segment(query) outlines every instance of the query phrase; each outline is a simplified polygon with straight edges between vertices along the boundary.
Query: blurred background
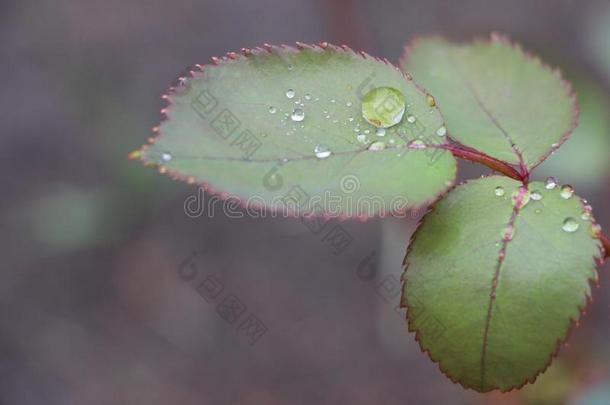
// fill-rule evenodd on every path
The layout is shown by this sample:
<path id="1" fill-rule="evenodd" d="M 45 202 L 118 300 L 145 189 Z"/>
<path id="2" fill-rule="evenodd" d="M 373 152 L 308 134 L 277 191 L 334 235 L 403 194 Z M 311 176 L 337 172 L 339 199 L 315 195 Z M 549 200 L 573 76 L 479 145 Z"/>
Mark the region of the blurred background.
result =
<path id="1" fill-rule="evenodd" d="M 125 157 L 144 142 L 160 119 L 161 95 L 189 65 L 208 62 L 211 56 L 262 44 L 330 41 L 397 61 L 405 42 L 417 34 L 439 33 L 458 40 L 498 30 L 510 36 L 549 63 L 560 67 L 577 88 L 582 110 L 581 123 L 572 138 L 534 174 L 538 180 L 550 175 L 572 185 L 597 208 L 597 221 L 610 230 L 610 2 L 565 0 L 462 1 L 398 0 L 258 0 L 212 1 L 180 0 L 77 0 L 31 1 L 3 0 L 0 4 L 0 57 L 2 129 L 0 140 L 0 225 L 3 256 L 0 274 L 0 404 L 412 404 L 609 404 L 610 398 L 610 279 L 607 265 L 600 269 L 600 288 L 595 290 L 593 304 L 552 367 L 534 384 L 514 393 L 481 395 L 452 384 L 420 350 L 397 308 L 403 251 L 419 217 L 340 224 L 351 242 L 340 251 L 299 219 L 231 219 L 218 212 L 213 218 L 184 215 L 184 201 L 197 193 L 196 187 L 173 181 Z M 489 171 L 462 161 L 459 176 L 466 179 Z"/>

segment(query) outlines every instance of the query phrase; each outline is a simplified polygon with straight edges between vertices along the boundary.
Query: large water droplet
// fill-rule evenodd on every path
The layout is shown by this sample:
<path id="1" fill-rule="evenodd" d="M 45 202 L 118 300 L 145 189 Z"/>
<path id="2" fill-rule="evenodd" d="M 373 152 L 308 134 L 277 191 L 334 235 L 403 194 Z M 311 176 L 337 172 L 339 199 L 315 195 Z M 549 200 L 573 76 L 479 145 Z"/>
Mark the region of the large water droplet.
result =
<path id="1" fill-rule="evenodd" d="M 384 150 L 386 146 L 384 142 L 378 141 L 373 143 L 369 146 L 368 150 L 373 151 L 379 151 Z"/>
<path id="2" fill-rule="evenodd" d="M 548 177 L 546 180 L 545 184 L 545 188 L 549 190 L 555 189 L 557 185 L 557 180 L 553 177 Z"/>
<path id="3" fill-rule="evenodd" d="M 362 99 L 362 114 L 365 120 L 376 127 L 388 128 L 399 123 L 402 119 L 406 106 L 404 97 L 402 93 L 396 89 L 389 87 L 378 87 L 368 92 Z"/>
<path id="4" fill-rule="evenodd" d="M 332 152 L 330 150 L 327 146 L 321 144 L 316 146 L 314 149 L 314 153 L 317 158 L 322 159 L 326 158 L 330 156 Z"/>
<path id="5" fill-rule="evenodd" d="M 561 189 L 561 193 L 560 194 L 563 199 L 570 199 L 574 194 L 574 190 L 572 186 L 568 185 L 564 185 Z"/>
<path id="6" fill-rule="evenodd" d="M 579 223 L 573 218 L 569 217 L 564 220 L 562 228 L 565 232 L 572 233 L 576 232 L 579 228 Z"/>
<path id="7" fill-rule="evenodd" d="M 494 193 L 496 196 L 500 197 L 505 195 L 505 189 L 503 187 L 499 186 L 495 188 Z"/>
<path id="8" fill-rule="evenodd" d="M 291 119 L 298 122 L 303 121 L 304 117 L 305 119 L 305 115 L 304 111 L 298 108 L 294 110 L 291 115 Z"/>
<path id="9" fill-rule="evenodd" d="M 295 91 L 291 89 L 290 89 L 286 91 L 286 97 L 290 99 L 291 99 L 295 97 Z"/>

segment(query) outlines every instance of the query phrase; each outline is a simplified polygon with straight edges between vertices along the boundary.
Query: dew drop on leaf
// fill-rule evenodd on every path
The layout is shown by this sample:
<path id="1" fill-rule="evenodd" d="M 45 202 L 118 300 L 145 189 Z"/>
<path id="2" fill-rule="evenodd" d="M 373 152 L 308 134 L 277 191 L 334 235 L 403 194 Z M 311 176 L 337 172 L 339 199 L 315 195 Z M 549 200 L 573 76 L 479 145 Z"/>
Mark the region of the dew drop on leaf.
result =
<path id="1" fill-rule="evenodd" d="M 591 229 L 591 233 L 592 237 L 596 238 L 600 238 L 602 230 L 601 226 L 598 224 L 593 224 Z"/>
<path id="2" fill-rule="evenodd" d="M 442 137 L 446 135 L 447 131 L 446 127 L 445 126 L 441 126 L 436 132 L 437 135 Z"/>
<path id="3" fill-rule="evenodd" d="M 579 223 L 573 218 L 569 217 L 564 220 L 562 228 L 565 232 L 572 233 L 576 232 L 579 228 Z"/>
<path id="4" fill-rule="evenodd" d="M 572 186 L 568 185 L 564 185 L 561 189 L 561 193 L 560 194 L 563 199 L 569 199 L 573 196 L 574 192 L 574 190 Z"/>
<path id="5" fill-rule="evenodd" d="M 546 180 L 545 185 L 546 189 L 551 190 L 555 189 L 557 185 L 557 180 L 553 177 L 548 177 Z"/>
<path id="6" fill-rule="evenodd" d="M 425 143 L 423 141 L 419 140 L 414 140 L 408 144 L 408 147 L 411 149 L 426 149 L 427 147 Z"/>
<path id="7" fill-rule="evenodd" d="M 314 153 L 317 158 L 322 159 L 329 157 L 332 153 L 328 147 L 320 144 L 321 145 L 317 145 L 314 149 Z"/>
<path id="8" fill-rule="evenodd" d="M 581 218 L 582 220 L 586 221 L 590 221 L 592 217 L 591 213 L 586 211 L 582 213 Z"/>
<path id="9" fill-rule="evenodd" d="M 378 141 L 373 143 L 369 146 L 368 150 L 373 151 L 380 151 L 385 149 L 385 143 L 380 141 Z"/>
<path id="10" fill-rule="evenodd" d="M 292 120 L 298 122 L 303 121 L 304 117 L 305 119 L 305 115 L 304 111 L 298 108 L 292 112 L 291 117 Z"/>
<path id="11" fill-rule="evenodd" d="M 360 135 L 357 135 L 357 140 L 362 143 L 366 143 L 367 142 L 367 138 L 366 135 L 362 134 L 358 134 Z"/>
<path id="12" fill-rule="evenodd" d="M 168 161 L 172 160 L 172 155 L 170 153 L 166 152 L 161 155 L 162 160 L 167 162 Z"/>
<path id="13" fill-rule="evenodd" d="M 543 199 L 543 197 L 541 193 L 538 191 L 536 190 L 531 193 L 530 198 L 535 201 L 539 201 Z"/>
<path id="14" fill-rule="evenodd" d="M 388 128 L 399 123 L 402 119 L 406 106 L 404 97 L 402 93 L 396 89 L 389 87 L 379 87 L 371 90 L 362 98 L 362 114 L 364 119 L 371 124 L 377 127 Z"/>
<path id="15" fill-rule="evenodd" d="M 269 111 L 271 114 L 275 114 L 277 112 L 277 108 L 273 106 L 271 106 L 269 107 Z"/>
<path id="16" fill-rule="evenodd" d="M 505 195 L 505 191 L 503 187 L 499 186 L 495 188 L 494 192 L 496 196 L 501 197 Z"/>
<path id="17" fill-rule="evenodd" d="M 384 128 L 378 128 L 376 131 L 376 135 L 379 137 L 384 137 L 386 134 L 386 129 Z"/>
<path id="18" fill-rule="evenodd" d="M 295 91 L 291 89 L 289 89 L 288 91 L 287 89 L 286 96 L 287 98 L 291 99 L 295 97 Z"/>
<path id="19" fill-rule="evenodd" d="M 407 117 L 407 121 L 412 124 L 416 122 L 416 117 L 413 115 L 408 115 Z"/>

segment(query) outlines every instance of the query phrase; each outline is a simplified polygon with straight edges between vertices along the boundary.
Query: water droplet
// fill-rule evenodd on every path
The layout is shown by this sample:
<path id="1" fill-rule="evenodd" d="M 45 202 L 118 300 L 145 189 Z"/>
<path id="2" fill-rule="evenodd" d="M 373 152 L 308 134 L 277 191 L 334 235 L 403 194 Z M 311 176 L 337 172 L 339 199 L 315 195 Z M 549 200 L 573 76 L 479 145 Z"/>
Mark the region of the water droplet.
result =
<path id="1" fill-rule="evenodd" d="M 292 64 L 288 64 L 287 66 L 288 70 L 292 70 L 293 69 L 293 65 Z"/>
<path id="2" fill-rule="evenodd" d="M 542 210 L 540 209 L 536 209 L 535 212 L 537 214 L 541 214 L 542 212 Z"/>
<path id="3" fill-rule="evenodd" d="M 515 229 L 513 225 L 509 225 L 506 229 L 503 236 L 503 240 L 506 241 L 511 241 L 514 237 L 515 233 Z"/>
<path id="4" fill-rule="evenodd" d="M 351 107 L 352 106 L 352 102 L 350 101 L 349 100 L 346 104 L 347 107 Z"/>
<path id="5" fill-rule="evenodd" d="M 357 140 L 362 143 L 366 143 L 368 141 L 366 135 L 362 134 L 358 134 L 360 135 L 357 135 Z"/>
<path id="6" fill-rule="evenodd" d="M 581 218 L 582 220 L 586 221 L 590 221 L 592 218 L 592 216 L 590 212 L 586 212 L 586 211 L 582 213 Z"/>
<path id="7" fill-rule="evenodd" d="M 499 186 L 495 188 L 494 192 L 496 196 L 500 197 L 505 195 L 505 189 L 503 187 Z"/>
<path id="8" fill-rule="evenodd" d="M 331 103 L 335 103 L 337 101 L 335 99 L 331 99 L 330 101 Z"/>
<path id="9" fill-rule="evenodd" d="M 548 177 L 546 180 L 545 184 L 545 188 L 549 190 L 552 190 L 556 188 L 557 184 L 557 180 L 553 177 Z"/>
<path id="10" fill-rule="evenodd" d="M 378 141 L 373 143 L 369 146 L 368 150 L 373 151 L 380 151 L 385 149 L 385 143 L 380 141 Z"/>
<path id="11" fill-rule="evenodd" d="M 376 135 L 379 137 L 384 137 L 386 134 L 386 129 L 384 128 L 378 128 L 376 131 Z"/>
<path id="12" fill-rule="evenodd" d="M 408 147 L 411 149 L 426 149 L 427 147 L 425 143 L 421 140 L 414 140 L 408 144 Z"/>
<path id="13" fill-rule="evenodd" d="M 161 157 L 163 161 L 167 161 L 165 162 L 172 160 L 172 158 L 173 158 L 171 154 L 167 152 L 163 153 L 162 153 Z"/>
<path id="14" fill-rule="evenodd" d="M 446 127 L 445 126 L 441 126 L 437 131 L 436 134 L 441 137 L 446 135 L 447 131 Z"/>
<path id="15" fill-rule="evenodd" d="M 291 99 L 295 97 L 295 91 L 291 89 L 289 89 L 288 91 L 287 89 L 286 96 L 287 98 Z"/>
<path id="16" fill-rule="evenodd" d="M 569 185 L 565 185 L 561 188 L 561 192 L 560 194 L 563 199 L 569 199 L 573 196 L 574 192 L 574 189 Z"/>
<path id="17" fill-rule="evenodd" d="M 573 218 L 569 217 L 564 220 L 562 228 L 565 232 L 572 233 L 576 232 L 579 228 L 579 223 Z"/>
<path id="18" fill-rule="evenodd" d="M 407 118 L 406 118 L 408 122 L 412 124 L 416 122 L 416 117 L 413 115 L 408 115 Z"/>
<path id="19" fill-rule="evenodd" d="M 304 98 L 306 99 L 304 100 L 309 100 L 311 99 L 311 95 L 309 94 L 305 94 Z"/>
<path id="20" fill-rule="evenodd" d="M 314 153 L 317 158 L 322 159 L 329 157 L 332 153 L 328 147 L 320 144 L 321 145 L 317 145 L 314 149 Z"/>
<path id="21" fill-rule="evenodd" d="M 591 235 L 595 238 L 600 238 L 602 231 L 602 229 L 600 225 L 598 224 L 593 224 L 591 230 Z"/>
<path id="22" fill-rule="evenodd" d="M 349 117 L 348 120 L 349 122 L 353 122 L 354 120 L 354 118 L 353 117 Z"/>
<path id="23" fill-rule="evenodd" d="M 291 117 L 292 120 L 298 122 L 303 121 L 304 117 L 305 119 L 305 115 L 304 111 L 298 108 L 292 112 Z"/>
<path id="24" fill-rule="evenodd" d="M 389 87 L 378 87 L 368 92 L 362 99 L 362 114 L 365 120 L 376 127 L 388 128 L 397 124 L 401 121 L 405 111 L 406 106 L 404 97 L 402 93 L 396 89 Z"/>
<path id="25" fill-rule="evenodd" d="M 536 190 L 531 193 L 530 198 L 535 201 L 539 201 L 543 199 L 543 197 L 541 193 L 537 190 Z"/>
<path id="26" fill-rule="evenodd" d="M 432 95 L 428 94 L 427 96 L 426 94 L 426 101 L 430 107 L 434 107 L 436 106 L 436 102 L 434 97 Z"/>
<path id="27" fill-rule="evenodd" d="M 271 106 L 269 107 L 269 111 L 271 114 L 275 114 L 277 112 L 277 108 L 273 106 Z"/>

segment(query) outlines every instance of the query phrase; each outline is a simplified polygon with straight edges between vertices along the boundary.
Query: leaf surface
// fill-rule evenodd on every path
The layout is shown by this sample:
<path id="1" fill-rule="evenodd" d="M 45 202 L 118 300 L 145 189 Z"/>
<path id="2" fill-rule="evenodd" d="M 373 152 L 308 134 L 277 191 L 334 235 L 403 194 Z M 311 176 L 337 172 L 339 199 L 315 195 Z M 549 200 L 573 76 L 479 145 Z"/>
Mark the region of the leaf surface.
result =
<path id="1" fill-rule="evenodd" d="M 577 103 L 571 87 L 556 70 L 552 70 L 538 59 L 529 55 L 505 38 L 494 34 L 489 41 L 479 40 L 465 44 L 454 44 L 440 38 L 427 38 L 416 41 L 408 47 L 401 61 L 401 67 L 413 74 L 414 78 L 434 95 L 446 121 L 450 136 L 461 143 L 507 163 L 518 165 L 525 171 L 529 171 L 540 163 L 564 142 L 576 126 L 578 118 Z"/>
<path id="2" fill-rule="evenodd" d="M 531 183 L 528 189 L 522 189 L 520 183 L 505 177 L 494 176 L 461 184 L 435 205 L 423 219 L 406 256 L 402 304 L 408 308 L 409 329 L 415 332 L 420 345 L 450 378 L 468 388 L 483 392 L 495 389 L 507 391 L 533 381 L 550 363 L 573 322 L 577 321 L 591 293 L 589 281 L 597 280 L 596 261 L 601 260 L 601 245 L 594 230 L 597 224 L 585 214 L 588 209 L 578 197 L 563 198 L 561 188 L 547 189 L 543 183 Z"/>
<path id="3" fill-rule="evenodd" d="M 300 213 L 314 212 L 343 217 L 395 214 L 432 201 L 452 185 L 456 171 L 456 162 L 451 153 L 435 147 L 446 142 L 445 137 L 435 134 L 444 124 L 438 109 L 430 105 L 428 95 L 398 69 L 388 63 L 348 49 L 324 44 L 320 46 L 274 47 L 258 48 L 215 60 L 215 64 L 202 67 L 168 95 L 167 119 L 158 127 L 159 137 L 135 154 L 147 163 L 161 166 L 161 171 L 190 182 L 203 183 L 210 191 L 227 193 L 238 198 L 249 207 L 253 205 L 278 211 L 296 206 Z M 361 100 L 371 90 L 381 87 L 395 88 L 404 97 L 406 111 L 398 124 L 379 131 L 363 118 Z M 409 146 L 415 139 L 432 146 L 422 149 Z M 374 106 L 388 107 L 390 101 Z"/>

